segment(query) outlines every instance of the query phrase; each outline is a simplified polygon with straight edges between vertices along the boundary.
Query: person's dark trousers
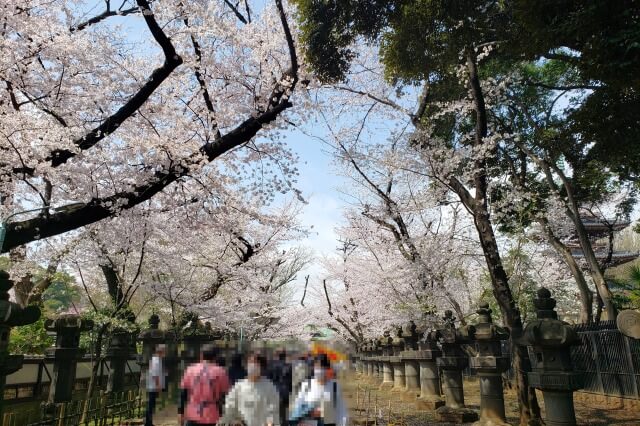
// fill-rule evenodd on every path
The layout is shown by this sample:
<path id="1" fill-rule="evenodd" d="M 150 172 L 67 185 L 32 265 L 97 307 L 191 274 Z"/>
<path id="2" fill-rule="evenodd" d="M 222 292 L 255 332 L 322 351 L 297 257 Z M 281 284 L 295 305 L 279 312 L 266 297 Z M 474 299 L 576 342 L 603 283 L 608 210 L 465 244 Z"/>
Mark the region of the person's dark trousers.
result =
<path id="1" fill-rule="evenodd" d="M 287 398 L 281 398 L 279 410 L 280 420 L 283 425 L 287 424 L 288 418 L 289 399 Z"/>
<path id="2" fill-rule="evenodd" d="M 216 426 L 216 424 L 212 424 L 208 423 L 207 424 L 201 423 L 197 423 L 192 421 L 188 421 L 188 419 L 184 424 L 184 426 Z"/>
<path id="3" fill-rule="evenodd" d="M 153 426 L 153 422 L 152 420 L 153 414 L 155 410 L 157 397 L 159 392 L 148 392 L 147 407 L 146 406 L 145 422 L 144 426 Z"/>

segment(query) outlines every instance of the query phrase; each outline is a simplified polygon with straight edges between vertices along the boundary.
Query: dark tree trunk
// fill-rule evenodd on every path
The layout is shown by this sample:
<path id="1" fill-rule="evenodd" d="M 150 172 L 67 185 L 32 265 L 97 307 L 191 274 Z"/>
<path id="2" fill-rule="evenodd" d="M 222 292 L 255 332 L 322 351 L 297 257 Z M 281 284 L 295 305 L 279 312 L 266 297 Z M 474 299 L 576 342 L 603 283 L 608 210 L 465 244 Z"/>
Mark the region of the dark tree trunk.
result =
<path id="1" fill-rule="evenodd" d="M 573 256 L 570 249 L 554 234 L 546 219 L 540 219 L 539 222 L 543 228 L 546 237 L 548 241 L 561 256 L 569 268 L 577 284 L 580 294 L 581 309 L 580 310 L 580 323 L 588 323 L 592 322 L 593 318 L 592 310 L 593 306 L 593 295 L 577 262 Z"/>
<path id="2" fill-rule="evenodd" d="M 501 310 L 504 323 L 511 330 L 512 352 L 512 367 L 515 375 L 520 412 L 520 425 L 540 424 L 541 415 L 540 410 L 534 389 L 529 387 L 527 373 L 531 369 L 526 348 L 514 343 L 522 334 L 523 326 L 520 312 L 516 304 L 508 283 L 508 278 L 500 257 L 495 235 L 487 211 L 483 208 L 477 208 L 474 212 L 474 221 L 479 237 L 492 282 L 494 296 Z"/>

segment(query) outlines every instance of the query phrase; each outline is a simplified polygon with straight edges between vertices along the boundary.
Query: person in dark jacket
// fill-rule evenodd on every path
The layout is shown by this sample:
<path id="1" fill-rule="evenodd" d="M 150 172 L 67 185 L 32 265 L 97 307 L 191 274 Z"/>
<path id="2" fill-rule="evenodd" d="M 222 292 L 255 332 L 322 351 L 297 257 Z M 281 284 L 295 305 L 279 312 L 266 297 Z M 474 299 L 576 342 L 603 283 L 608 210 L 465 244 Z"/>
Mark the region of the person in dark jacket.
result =
<path id="1" fill-rule="evenodd" d="M 277 355 L 277 359 L 273 361 L 270 368 L 269 367 L 268 377 L 274 384 L 280 396 L 280 419 L 287 419 L 287 413 L 290 397 L 292 390 L 292 366 L 287 362 L 285 350 L 281 350 Z"/>
<path id="2" fill-rule="evenodd" d="M 247 371 L 243 364 L 243 356 L 241 353 L 237 353 L 232 356 L 230 367 L 229 365 L 228 373 L 231 386 L 232 386 L 238 381 L 247 378 Z"/>

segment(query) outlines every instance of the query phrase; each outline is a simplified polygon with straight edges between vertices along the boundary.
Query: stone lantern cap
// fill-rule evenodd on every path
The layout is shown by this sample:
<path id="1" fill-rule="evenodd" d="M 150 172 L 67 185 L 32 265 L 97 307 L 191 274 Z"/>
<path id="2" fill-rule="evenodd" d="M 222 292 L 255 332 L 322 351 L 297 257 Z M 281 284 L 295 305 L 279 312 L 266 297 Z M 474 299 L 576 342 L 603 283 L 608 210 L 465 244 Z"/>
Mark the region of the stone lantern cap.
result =
<path id="1" fill-rule="evenodd" d="M 441 344 L 443 355 L 437 361 L 439 368 L 450 370 L 462 370 L 468 366 L 468 358 L 461 348 L 461 344 L 471 342 L 470 335 L 475 332 L 474 326 L 467 326 L 457 331 L 455 324 L 455 318 L 451 310 L 446 310 L 443 317 L 444 325 L 440 332 L 440 336 L 439 340 Z"/>
<path id="2" fill-rule="evenodd" d="M 573 328 L 567 323 L 558 319 L 555 311 L 556 301 L 552 298 L 549 289 L 542 288 L 537 291 L 537 298 L 533 300 L 535 305 L 538 319 L 528 322 L 524 329 L 523 334 L 519 342 L 525 345 L 544 348 L 558 348 L 567 347 L 580 344 L 579 337 Z"/>
<path id="3" fill-rule="evenodd" d="M 401 362 L 400 355 L 404 348 L 405 340 L 403 336 L 403 331 L 401 326 L 396 327 L 396 336 L 392 340 L 393 356 L 391 360 L 393 362 Z"/>
<path id="4" fill-rule="evenodd" d="M 83 319 L 75 314 L 65 314 L 53 319 L 46 319 L 44 323 L 44 328 L 48 331 L 59 333 L 70 332 L 80 332 L 92 330 L 95 323 L 91 320 Z"/>
<path id="5" fill-rule="evenodd" d="M 405 340 L 405 350 L 413 349 L 417 343 L 419 337 L 417 327 L 414 321 L 410 321 L 404 325 L 402 329 L 402 334 Z"/>
<path id="6" fill-rule="evenodd" d="M 508 340 L 510 335 L 509 331 L 503 327 L 498 326 L 493 323 L 491 315 L 492 311 L 487 302 L 481 302 L 479 308 L 476 312 L 479 316 L 477 324 L 474 327 L 473 337 L 477 340 L 482 341 L 495 341 Z"/>
<path id="7" fill-rule="evenodd" d="M 506 371 L 509 367 L 510 363 L 510 359 L 502 354 L 501 341 L 509 339 L 509 332 L 504 328 L 493 324 L 491 315 L 492 311 L 489 307 L 488 303 L 482 302 L 476 312 L 479 316 L 479 322 L 475 325 L 473 335 L 477 341 L 478 353 L 469 359 L 469 364 L 471 368 L 476 370 L 480 373 L 494 373 Z"/>
<path id="8" fill-rule="evenodd" d="M 138 337 L 138 339 L 142 341 L 146 341 L 157 342 L 164 341 L 165 337 L 165 332 L 159 329 L 160 320 L 158 315 L 152 314 L 148 321 L 149 327 L 146 329 L 141 331 Z"/>
<path id="9" fill-rule="evenodd" d="M 451 310 L 446 310 L 443 317 L 444 325 L 439 331 L 439 340 L 442 345 L 451 344 L 461 344 L 470 342 L 475 331 L 475 326 L 471 325 L 466 326 L 458 330 L 455 326 L 455 318 Z"/>

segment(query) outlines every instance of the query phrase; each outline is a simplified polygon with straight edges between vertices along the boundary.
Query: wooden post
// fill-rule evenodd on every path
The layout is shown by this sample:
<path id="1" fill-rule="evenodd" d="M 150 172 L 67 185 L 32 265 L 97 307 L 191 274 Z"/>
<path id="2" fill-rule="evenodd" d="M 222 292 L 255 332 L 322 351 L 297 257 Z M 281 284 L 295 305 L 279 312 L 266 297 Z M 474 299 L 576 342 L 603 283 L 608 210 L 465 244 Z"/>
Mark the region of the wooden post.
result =
<path id="1" fill-rule="evenodd" d="M 370 399 L 370 391 L 369 389 L 367 395 L 367 399 L 366 416 L 365 425 L 368 426 L 369 415 Z"/>
<path id="2" fill-rule="evenodd" d="M 378 396 L 376 393 L 374 408 L 374 424 L 377 426 L 378 412 Z"/>
<path id="3" fill-rule="evenodd" d="M 58 426 L 64 426 L 65 414 L 67 403 L 62 403 L 61 406 L 59 415 L 58 420 Z"/>

